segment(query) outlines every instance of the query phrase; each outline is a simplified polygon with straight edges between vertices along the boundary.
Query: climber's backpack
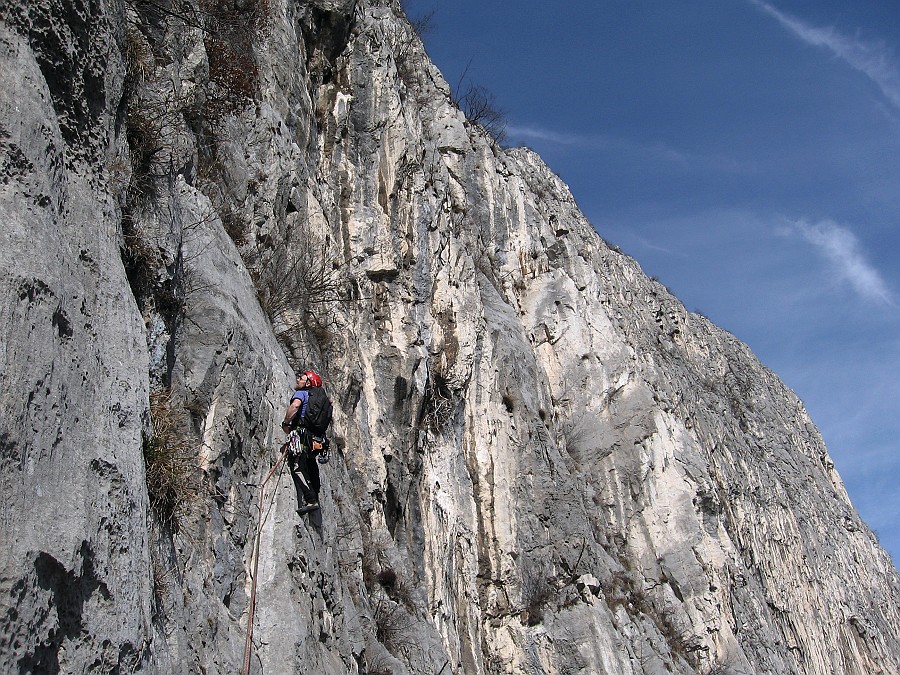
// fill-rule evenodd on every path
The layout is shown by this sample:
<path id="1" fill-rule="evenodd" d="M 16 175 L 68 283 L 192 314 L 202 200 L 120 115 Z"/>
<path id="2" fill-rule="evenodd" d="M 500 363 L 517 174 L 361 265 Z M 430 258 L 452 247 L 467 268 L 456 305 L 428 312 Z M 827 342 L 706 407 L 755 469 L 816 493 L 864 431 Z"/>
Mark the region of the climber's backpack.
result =
<path id="1" fill-rule="evenodd" d="M 306 413 L 302 423 L 310 430 L 312 435 L 323 437 L 332 420 L 332 414 L 333 410 L 331 402 L 322 387 L 313 387 L 308 390 L 309 395 Z"/>

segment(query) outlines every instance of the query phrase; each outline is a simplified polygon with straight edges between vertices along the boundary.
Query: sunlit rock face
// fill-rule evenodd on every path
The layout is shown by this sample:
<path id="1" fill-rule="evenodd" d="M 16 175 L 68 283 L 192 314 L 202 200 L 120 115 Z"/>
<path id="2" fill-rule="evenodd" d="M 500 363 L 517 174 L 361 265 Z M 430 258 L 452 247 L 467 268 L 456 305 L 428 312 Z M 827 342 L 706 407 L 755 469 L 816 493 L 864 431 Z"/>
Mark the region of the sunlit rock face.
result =
<path id="1" fill-rule="evenodd" d="M 0 38 L 0 196 L 2 287 L 0 459 L 0 669 L 4 672 L 147 672 L 264 673 L 900 673 L 900 581 L 889 559 L 850 504 L 823 443 L 801 402 L 736 339 L 692 312 L 594 231 L 561 181 L 529 149 L 503 149 L 463 116 L 396 3 L 376 2 L 107 3 L 100 1 L 5 7 Z M 298 517 L 292 480 L 280 464 L 281 420 L 299 366 L 319 370 L 335 406 L 331 461 L 322 467 L 321 513 Z M 162 509 L 146 485 L 165 418 L 175 427 L 194 468 L 178 508 Z M 246 650 L 251 598 L 255 601 L 251 650 Z"/>

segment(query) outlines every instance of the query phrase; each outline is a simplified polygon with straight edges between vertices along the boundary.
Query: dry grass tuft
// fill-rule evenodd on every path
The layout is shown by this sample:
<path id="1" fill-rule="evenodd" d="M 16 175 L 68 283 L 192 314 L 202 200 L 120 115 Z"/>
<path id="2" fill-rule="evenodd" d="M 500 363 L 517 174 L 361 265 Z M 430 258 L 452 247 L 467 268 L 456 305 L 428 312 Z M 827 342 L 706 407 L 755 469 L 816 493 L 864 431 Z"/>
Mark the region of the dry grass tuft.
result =
<path id="1" fill-rule="evenodd" d="M 174 531 L 179 531 L 191 509 L 201 501 L 201 487 L 196 444 L 189 436 L 189 421 L 183 408 L 173 405 L 171 390 L 163 389 L 152 393 L 150 399 L 152 434 L 146 441 L 144 449 L 146 468 L 146 479 L 151 509 L 163 525 Z"/>
<path id="2" fill-rule="evenodd" d="M 520 614 L 520 621 L 523 625 L 536 626 L 544 621 L 544 610 L 552 601 L 556 593 L 548 580 L 537 571 L 532 571 L 523 578 L 522 597 L 523 608 Z"/>

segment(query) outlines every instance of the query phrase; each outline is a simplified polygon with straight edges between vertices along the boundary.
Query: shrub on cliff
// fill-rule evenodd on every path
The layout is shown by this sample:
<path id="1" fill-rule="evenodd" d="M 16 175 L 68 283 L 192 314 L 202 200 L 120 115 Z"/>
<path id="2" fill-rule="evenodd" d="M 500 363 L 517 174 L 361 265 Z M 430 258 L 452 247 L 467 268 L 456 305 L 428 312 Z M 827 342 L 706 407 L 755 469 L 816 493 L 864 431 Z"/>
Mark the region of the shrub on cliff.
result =
<path id="1" fill-rule="evenodd" d="M 329 342 L 336 327 L 336 305 L 346 299 L 348 279 L 335 254 L 330 251 L 327 241 L 321 241 L 305 228 L 294 228 L 286 242 L 257 243 L 256 247 L 242 252 L 262 307 L 271 320 L 276 337 L 289 353 L 313 337 L 322 348 Z"/>
<path id="2" fill-rule="evenodd" d="M 544 618 L 544 609 L 549 606 L 555 594 L 553 587 L 540 571 L 532 570 L 523 577 L 522 592 L 522 602 L 523 608 L 519 617 L 522 625 L 535 626 L 543 622 Z"/>
<path id="3" fill-rule="evenodd" d="M 506 139 L 506 127 L 507 123 L 506 114 L 498 105 L 494 94 L 481 85 L 471 85 L 458 99 L 459 105 L 469 121 L 480 127 L 499 144 L 503 144 Z"/>
<path id="4" fill-rule="evenodd" d="M 506 139 L 507 116 L 505 111 L 499 106 L 493 93 L 482 85 L 474 84 L 467 75 L 469 66 L 467 65 L 453 90 L 453 101 L 464 114 L 468 121 L 479 127 L 498 144 L 502 145 Z M 467 81 L 469 86 L 462 88 Z"/>
<path id="5" fill-rule="evenodd" d="M 179 529 L 190 510 L 200 499 L 200 486 L 196 444 L 189 436 L 185 410 L 173 405 L 171 390 L 164 389 L 151 393 L 150 408 L 152 431 L 144 446 L 148 495 L 152 511 L 162 524 L 175 532 Z"/>
<path id="6" fill-rule="evenodd" d="M 259 88 L 259 70 L 255 51 L 266 38 L 271 19 L 271 10 L 268 0 L 242 0 L 224 3 L 217 0 L 200 0 L 199 5 L 205 31 L 204 41 L 209 62 L 209 84 L 207 88 L 206 114 L 213 123 L 224 115 L 238 111 L 249 101 L 257 97 Z"/>
<path id="7" fill-rule="evenodd" d="M 414 3 L 409 0 L 401 0 L 401 7 L 411 26 L 420 39 L 423 39 L 434 30 L 434 17 L 436 13 L 436 8 L 432 8 L 420 14 L 412 12 L 412 6 Z"/>

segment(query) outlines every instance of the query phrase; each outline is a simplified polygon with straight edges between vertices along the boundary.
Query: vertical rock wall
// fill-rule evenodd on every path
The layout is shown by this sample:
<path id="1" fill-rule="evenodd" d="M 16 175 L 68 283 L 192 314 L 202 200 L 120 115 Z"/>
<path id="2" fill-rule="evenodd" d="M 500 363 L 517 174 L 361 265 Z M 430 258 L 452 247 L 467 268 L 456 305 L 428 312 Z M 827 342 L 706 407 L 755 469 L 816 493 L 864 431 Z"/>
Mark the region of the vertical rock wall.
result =
<path id="1" fill-rule="evenodd" d="M 159 2 L 24 5 L 4 10 L 2 33 L 2 248 L 2 517 L 0 667 L 8 672 L 237 672 L 243 664 L 256 536 L 260 531 L 252 672 L 537 673 L 889 673 L 900 669 L 900 582 L 890 561 L 851 507 L 819 435 L 797 398 L 737 340 L 691 312 L 597 235 L 559 179 L 530 150 L 503 150 L 466 121 L 395 2 L 341 0 L 287 3 L 270 0 L 227 4 Z M 321 371 L 336 409 L 332 461 L 323 467 L 322 513 L 299 518 L 288 472 L 276 470 L 257 509 L 262 481 L 279 456 L 281 419 L 295 365 Z M 194 497 L 166 515 L 147 493 L 144 454 L 159 439 L 161 408 L 151 408 L 151 392 L 168 394 L 175 426 L 192 451 Z"/>
<path id="2" fill-rule="evenodd" d="M 117 30 L 103 3 L 75 3 L 60 7 L 4 5 L 0 36 L 0 223 L 0 288 L 0 379 L 0 594 L 3 610 L 0 631 L 0 668 L 5 672 L 80 672 L 133 666 L 146 661 L 151 637 L 149 558 L 147 539 L 147 498 L 140 452 L 146 413 L 148 360 L 144 330 L 121 264 L 117 235 L 118 211 L 107 190 L 107 166 L 123 72 L 116 48 Z"/>

